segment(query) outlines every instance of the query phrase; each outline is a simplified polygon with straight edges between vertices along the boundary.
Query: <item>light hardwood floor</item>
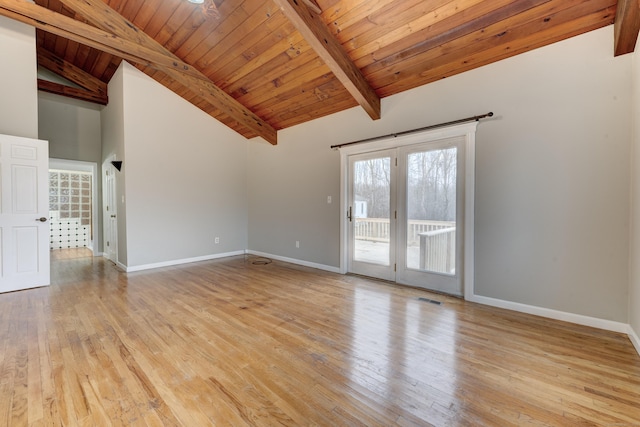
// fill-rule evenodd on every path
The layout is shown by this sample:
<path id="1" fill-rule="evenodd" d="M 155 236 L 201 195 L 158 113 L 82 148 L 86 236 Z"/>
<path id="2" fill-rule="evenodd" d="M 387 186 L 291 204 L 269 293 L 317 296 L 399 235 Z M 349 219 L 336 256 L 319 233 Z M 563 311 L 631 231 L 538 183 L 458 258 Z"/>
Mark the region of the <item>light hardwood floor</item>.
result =
<path id="1" fill-rule="evenodd" d="M 226 259 L 125 275 L 100 258 L 59 259 L 52 264 L 53 286 L 0 295 L 0 425 L 131 426 L 242 426 L 247 425 L 390 426 L 394 425 L 481 426 L 540 425 L 563 426 L 640 426 L 640 359 L 627 336 L 468 303 L 452 298 L 356 277 L 333 274 L 277 262 L 255 266 L 252 256 Z M 421 297 L 441 301 L 441 306 L 417 299 Z"/>

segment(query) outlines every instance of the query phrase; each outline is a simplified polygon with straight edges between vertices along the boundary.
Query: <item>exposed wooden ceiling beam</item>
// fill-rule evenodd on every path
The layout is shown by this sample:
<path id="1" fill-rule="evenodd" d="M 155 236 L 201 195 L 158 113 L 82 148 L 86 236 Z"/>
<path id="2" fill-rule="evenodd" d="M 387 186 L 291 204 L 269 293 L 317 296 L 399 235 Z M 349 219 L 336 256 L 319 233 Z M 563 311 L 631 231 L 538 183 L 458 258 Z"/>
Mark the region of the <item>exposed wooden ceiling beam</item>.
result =
<path id="1" fill-rule="evenodd" d="M 100 26 L 112 25 L 116 22 L 132 26 L 137 35 L 137 39 L 129 39 L 113 34 L 113 27 L 107 32 L 23 0 L 0 0 L 0 15 L 31 25 L 37 28 L 120 57 L 126 60 L 163 71 L 205 99 L 225 114 L 262 137 L 271 144 L 277 144 L 277 132 L 270 124 L 258 117 L 245 107 L 212 83 L 207 77 L 169 52 L 160 52 L 158 43 L 153 49 L 145 46 L 152 39 L 115 12 L 106 15 L 99 8 L 93 13 L 86 14 L 76 11 L 88 19 L 100 22 Z M 90 0 L 82 2 L 85 6 Z M 90 9 L 100 5 L 94 4 Z"/>
<path id="2" fill-rule="evenodd" d="M 614 55 L 617 56 L 633 52 L 635 48 L 636 43 L 640 29 L 640 2 L 637 0 L 618 0 L 617 4 L 616 15 L 614 26 Z"/>
<path id="3" fill-rule="evenodd" d="M 174 69 L 169 68 L 161 71 L 199 95 L 213 106 L 260 136 L 273 145 L 277 144 L 277 131 L 266 122 L 253 113 L 209 80 L 206 76 L 194 68 L 195 76 L 186 74 Z M 59 0 L 63 4 L 83 17 L 89 22 L 99 28 L 125 40 L 131 41 L 157 53 L 179 62 L 182 60 L 100 0 Z"/>
<path id="4" fill-rule="evenodd" d="M 115 36 L 111 34 L 63 15 L 24 0 L 0 0 L 0 15 L 28 24 L 45 31 L 111 54 L 133 62 L 156 68 L 176 68 L 185 73 L 197 74 L 193 67 L 181 61 L 179 62 L 132 42 Z"/>
<path id="5" fill-rule="evenodd" d="M 38 89 L 47 92 L 63 96 L 99 104 L 103 105 L 107 105 L 108 101 L 106 94 L 102 94 L 84 89 L 72 87 L 61 84 L 40 79 L 38 79 Z"/>
<path id="6" fill-rule="evenodd" d="M 335 39 L 319 16 L 306 5 L 306 0 L 275 0 L 275 2 L 320 57 L 349 92 L 374 120 L 381 118 L 380 98 L 348 55 L 340 43 Z"/>
<path id="7" fill-rule="evenodd" d="M 106 99 L 107 93 L 107 84 L 81 69 L 50 52 L 41 48 L 37 52 L 37 60 L 39 65 L 56 74 L 80 86 L 88 91 L 101 95 Z"/>
<path id="8" fill-rule="evenodd" d="M 318 5 L 315 0 L 302 0 L 311 10 L 317 14 L 321 14 L 322 12 L 321 8 Z"/>

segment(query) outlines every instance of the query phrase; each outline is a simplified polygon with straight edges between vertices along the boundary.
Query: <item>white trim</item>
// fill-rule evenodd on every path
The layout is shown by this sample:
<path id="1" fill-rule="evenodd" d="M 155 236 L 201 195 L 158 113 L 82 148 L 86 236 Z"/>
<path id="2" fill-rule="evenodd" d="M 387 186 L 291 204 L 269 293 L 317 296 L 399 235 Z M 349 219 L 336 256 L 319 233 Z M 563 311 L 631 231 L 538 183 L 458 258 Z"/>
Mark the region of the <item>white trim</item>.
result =
<path id="1" fill-rule="evenodd" d="M 636 333 L 631 325 L 628 325 L 628 329 L 627 334 L 630 340 L 634 346 L 639 356 L 640 354 L 640 338 Z"/>
<path id="2" fill-rule="evenodd" d="M 465 148 L 465 152 L 464 201 L 464 236 L 463 279 L 463 293 L 465 300 L 473 296 L 475 292 L 475 219 L 475 162 L 476 158 L 475 139 L 477 125 L 477 121 L 473 127 L 469 129 L 466 135 Z"/>
<path id="3" fill-rule="evenodd" d="M 348 266 L 348 225 L 346 222 L 347 216 L 348 196 L 349 198 L 348 189 L 348 156 L 341 152 L 340 161 L 340 195 L 340 228 L 339 269 L 339 274 L 346 274 Z"/>
<path id="4" fill-rule="evenodd" d="M 247 250 L 246 253 L 253 255 L 269 258 L 276 260 L 290 263 L 317 269 L 326 271 L 334 273 L 341 273 L 340 268 L 335 267 L 306 261 L 292 258 L 284 257 L 280 256 L 252 250 Z"/>
<path id="5" fill-rule="evenodd" d="M 629 324 L 602 319 L 540 307 L 482 296 L 474 295 L 465 298 L 467 301 L 474 302 L 490 306 L 507 309 L 524 313 L 577 324 L 616 332 L 628 334 L 630 329 Z"/>
<path id="6" fill-rule="evenodd" d="M 467 301 L 543 317 L 620 333 L 626 333 L 640 356 L 640 338 L 629 324 L 597 318 L 514 302 L 476 295 L 464 296 Z M 270 258 L 276 260 L 344 275 L 339 268 L 292 258 L 284 257 L 263 252 L 250 250 L 231 252 L 151 264 L 129 267 L 117 262 L 116 267 L 127 273 L 170 266 L 171 266 L 247 254 Z M 106 254 L 102 253 L 95 256 L 102 256 L 106 258 Z"/>
<path id="7" fill-rule="evenodd" d="M 116 268 L 117 268 L 125 272 L 127 272 L 127 267 L 123 264 L 119 262 L 115 261 L 115 262 L 109 258 L 105 252 L 101 252 L 99 256 L 100 256 L 106 259 L 107 261 L 112 262 L 115 264 Z"/>
<path id="8" fill-rule="evenodd" d="M 239 250 L 241 251 L 236 251 L 202 256 L 190 258 L 174 260 L 156 263 L 134 266 L 130 267 L 126 266 L 123 266 L 126 273 L 133 272 L 164 267 L 184 264 L 215 259 L 241 255 L 245 254 L 245 250 Z M 121 265 L 118 262 L 117 265 Z"/>

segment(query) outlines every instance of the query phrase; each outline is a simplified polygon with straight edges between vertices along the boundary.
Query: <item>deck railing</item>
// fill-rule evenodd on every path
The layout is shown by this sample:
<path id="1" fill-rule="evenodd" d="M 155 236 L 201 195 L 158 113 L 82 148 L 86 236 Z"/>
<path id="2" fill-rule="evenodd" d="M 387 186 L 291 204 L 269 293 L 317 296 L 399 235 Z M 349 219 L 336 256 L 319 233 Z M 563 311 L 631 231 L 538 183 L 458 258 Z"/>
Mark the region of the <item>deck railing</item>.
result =
<path id="1" fill-rule="evenodd" d="M 390 239 L 390 223 L 389 219 L 383 218 L 355 218 L 355 238 L 358 240 L 364 240 L 378 242 L 388 242 Z M 420 234 L 436 230 L 455 227 L 455 222 L 449 221 L 415 220 L 408 220 L 408 231 L 407 238 L 409 246 L 418 245 L 420 241 Z"/>
<path id="2" fill-rule="evenodd" d="M 451 274 L 455 272 L 455 253 L 456 231 L 456 227 L 450 227 L 422 233 L 420 233 L 420 246 L 419 269 L 424 270 Z"/>
<path id="3" fill-rule="evenodd" d="M 420 269 L 445 273 L 453 273 L 455 269 L 455 257 L 456 225 L 454 221 L 408 220 L 407 246 L 412 247 L 420 246 Z M 385 218 L 355 218 L 355 239 L 376 242 L 390 242 L 390 220 Z"/>

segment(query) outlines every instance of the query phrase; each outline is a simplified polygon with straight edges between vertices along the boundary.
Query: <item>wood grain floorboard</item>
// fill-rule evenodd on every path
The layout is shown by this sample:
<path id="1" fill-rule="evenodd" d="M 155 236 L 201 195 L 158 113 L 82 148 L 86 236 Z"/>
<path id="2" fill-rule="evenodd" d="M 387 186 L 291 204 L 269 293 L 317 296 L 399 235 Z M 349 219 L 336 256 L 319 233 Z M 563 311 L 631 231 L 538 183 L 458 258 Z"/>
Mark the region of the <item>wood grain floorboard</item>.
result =
<path id="1" fill-rule="evenodd" d="M 275 261 L 266 265 L 254 265 L 255 257 L 245 256 L 126 274 L 103 259 L 70 255 L 52 261 L 52 287 L 0 294 L 0 426 L 522 426 L 640 426 L 640 358 L 625 335 L 469 303 L 459 299 L 358 277 L 334 274 Z M 420 301 L 419 297 L 441 301 L 441 305 Z"/>

